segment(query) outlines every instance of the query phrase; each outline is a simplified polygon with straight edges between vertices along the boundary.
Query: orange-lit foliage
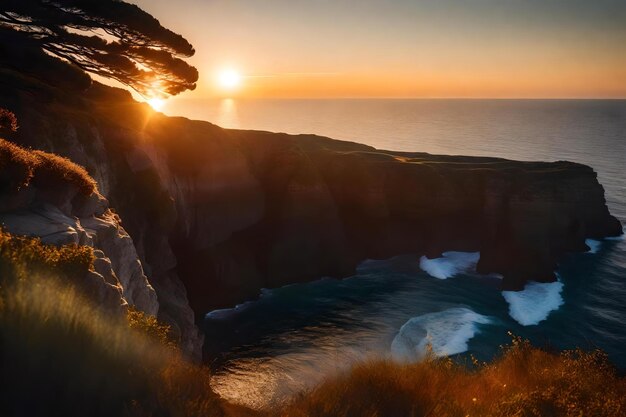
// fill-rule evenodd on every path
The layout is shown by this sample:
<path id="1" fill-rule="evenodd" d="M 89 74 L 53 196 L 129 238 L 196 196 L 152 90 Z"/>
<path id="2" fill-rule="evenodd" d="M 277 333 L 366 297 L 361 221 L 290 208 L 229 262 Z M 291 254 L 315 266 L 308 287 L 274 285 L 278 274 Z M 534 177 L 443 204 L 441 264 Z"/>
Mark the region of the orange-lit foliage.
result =
<path id="1" fill-rule="evenodd" d="M 66 246 L 59 248 L 43 245 L 36 239 L 16 237 L 6 233 L 0 233 L 0 415 L 33 417 L 57 415 L 66 417 L 103 416 L 208 416 L 223 416 L 219 399 L 209 388 L 210 376 L 205 368 L 185 362 L 177 350 L 159 343 L 154 336 L 164 335 L 166 328 L 141 314 L 130 314 L 131 320 L 107 315 L 81 295 L 67 273 L 78 274 L 92 256 L 91 251 L 79 246 Z"/>
<path id="2" fill-rule="evenodd" d="M 13 132 L 17 131 L 18 127 L 17 120 L 14 114 L 10 111 L 4 108 L 0 108 L 0 130 L 8 130 Z"/>
<path id="3" fill-rule="evenodd" d="M 78 279 L 84 277 L 88 270 L 93 269 L 94 254 L 92 248 L 87 246 L 79 246 L 74 244 L 58 247 L 51 245 L 44 245 L 38 238 L 33 238 L 14 236 L 0 229 L 0 284 L 6 284 L 6 279 L 12 278 L 24 279 L 31 274 L 45 272 L 61 275 L 67 278 Z"/>
<path id="4" fill-rule="evenodd" d="M 156 319 L 156 317 L 147 315 L 143 312 L 138 310 L 134 307 L 128 307 L 127 316 L 128 323 L 130 328 L 142 332 L 165 346 L 176 347 L 175 342 L 172 336 L 170 326 L 163 324 Z"/>
<path id="5" fill-rule="evenodd" d="M 78 187 L 80 193 L 84 195 L 89 195 L 95 191 L 96 187 L 96 183 L 94 179 L 90 177 L 86 170 L 81 166 L 74 163 L 68 159 L 51 153 L 36 150 L 32 153 L 39 158 L 39 162 L 35 167 L 33 181 L 35 185 L 43 187 L 49 184 L 53 186 L 57 184 L 68 183 L 72 184 Z"/>
<path id="6" fill-rule="evenodd" d="M 68 183 L 76 186 L 81 194 L 89 195 L 96 190 L 96 182 L 89 175 L 85 169 L 66 158 L 53 154 L 37 150 L 27 150 L 0 138 L 0 192 L 14 192 L 31 184 L 43 188 L 52 188 Z"/>
<path id="7" fill-rule="evenodd" d="M 153 416 L 159 415 L 178 416 L 287 417 L 464 416 L 617 416 L 626 414 L 626 379 L 617 376 L 602 352 L 567 351 L 557 354 L 541 350 L 516 337 L 494 362 L 467 367 L 446 359 L 431 359 L 415 364 L 402 364 L 381 360 L 359 364 L 345 374 L 330 378 L 312 391 L 299 395 L 290 404 L 259 412 L 225 403 L 211 391 L 209 371 L 204 367 L 186 362 L 171 345 L 168 328 L 155 320 L 131 309 L 126 320 L 108 317 L 88 302 L 74 289 L 68 276 L 83 273 L 90 267 L 93 255 L 90 249 L 74 245 L 59 248 L 43 245 L 36 239 L 20 238 L 0 231 L 0 380 L 12 383 L 0 390 L 0 415 L 21 415 L 14 407 L 30 416 L 57 414 L 67 416 L 104 415 Z M 34 403 L 28 400 L 34 396 L 39 400 Z"/>
<path id="8" fill-rule="evenodd" d="M 501 357 L 488 364 L 479 364 L 476 369 L 470 370 L 447 359 L 442 360 L 432 359 L 416 364 L 398 364 L 387 361 L 375 361 L 358 365 L 346 374 L 329 380 L 310 392 L 302 395 L 278 414 L 282 417 L 327 417 L 422 416 L 532 416 L 540 417 L 557 416 L 610 416 L 626 415 L 626 380 L 617 376 L 602 352 L 566 351 L 556 355 L 533 347 L 527 342 L 515 337 L 512 345 L 504 349 Z"/>

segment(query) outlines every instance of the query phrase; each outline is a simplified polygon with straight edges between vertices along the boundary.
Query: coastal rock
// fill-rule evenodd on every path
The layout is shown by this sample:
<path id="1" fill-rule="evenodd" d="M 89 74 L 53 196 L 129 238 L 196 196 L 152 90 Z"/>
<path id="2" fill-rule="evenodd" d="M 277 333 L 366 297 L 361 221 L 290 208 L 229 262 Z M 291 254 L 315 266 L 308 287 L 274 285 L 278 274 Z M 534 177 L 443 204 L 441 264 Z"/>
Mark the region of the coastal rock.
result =
<path id="1" fill-rule="evenodd" d="M 40 238 L 43 243 L 57 245 L 73 244 L 90 246 L 96 249 L 94 253 L 96 257 L 94 264 L 94 269 L 85 280 L 87 290 L 106 310 L 121 312 L 120 307 L 131 305 L 151 316 L 158 313 L 158 303 L 156 294 L 143 271 L 131 239 L 115 218 L 110 212 L 97 217 L 92 212 L 90 216 L 79 218 L 64 213 L 56 206 L 45 203 L 39 206 L 25 207 L 15 211 L 0 212 L 0 225 L 7 231 L 14 234 Z M 8 200 L 12 196 L 2 196 Z M 80 211 L 86 213 L 83 206 Z"/>
<path id="2" fill-rule="evenodd" d="M 139 259 L 159 298 L 159 317 L 173 325 L 190 351 L 198 351 L 202 340 L 193 322 L 212 309 L 227 306 L 258 296 L 260 289 L 328 276 L 343 277 L 351 275 L 360 261 L 410 253 L 435 257 L 446 251 L 481 252 L 478 272 L 503 274 L 502 289 L 520 290 L 528 280 L 553 282 L 557 260 L 567 251 L 585 251 L 585 239 L 620 235 L 623 227 L 609 212 L 596 173 L 589 167 L 571 162 L 519 162 L 493 158 L 446 156 L 378 150 L 368 146 L 311 135 L 290 135 L 265 132 L 222 129 L 210 123 L 165 116 L 133 100 L 128 93 L 95 83 L 86 92 L 69 94 L 49 85 L 48 102 L 23 92 L 28 90 L 5 84 L 0 91 L 0 105 L 15 111 L 22 127 L 10 138 L 15 142 L 65 155 L 87 168 L 124 222 Z M 81 211 L 79 222 L 105 254 L 115 253 L 124 266 L 111 262 L 120 282 L 133 301 L 153 305 L 131 282 L 144 285 L 127 236 L 118 226 L 102 225 L 103 213 L 88 221 Z M 70 223 L 62 239 L 80 238 L 80 232 Z M 102 201 L 91 202 L 97 211 L 103 210 Z"/>
<path id="3" fill-rule="evenodd" d="M 106 256 L 122 290 L 122 295 L 127 302 L 147 314 L 157 316 L 159 306 L 156 293 L 145 275 L 131 238 L 128 234 L 119 224 L 114 216 L 110 212 L 100 217 L 93 216 L 82 218 L 80 222 L 87 234 L 93 242 L 93 247 L 97 248 Z"/>

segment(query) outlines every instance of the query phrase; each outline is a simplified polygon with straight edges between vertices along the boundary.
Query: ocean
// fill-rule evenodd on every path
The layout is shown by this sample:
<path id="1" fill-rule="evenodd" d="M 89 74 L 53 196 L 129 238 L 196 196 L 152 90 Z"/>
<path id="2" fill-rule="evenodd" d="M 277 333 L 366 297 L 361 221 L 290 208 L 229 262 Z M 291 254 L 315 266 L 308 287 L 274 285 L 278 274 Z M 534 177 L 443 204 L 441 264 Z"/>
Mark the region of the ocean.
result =
<path id="1" fill-rule="evenodd" d="M 399 361 L 420 360 L 429 344 L 436 355 L 471 355 L 487 361 L 511 340 L 508 332 L 531 340 L 534 344 L 552 349 L 583 348 L 602 348 L 622 371 L 626 371 L 626 239 L 589 241 L 590 253 L 567 255 L 559 265 L 559 282 L 548 284 L 529 284 L 522 293 L 500 292 L 498 277 L 478 275 L 472 272 L 479 254 L 451 252 L 434 261 L 411 256 L 363 262 L 355 276 L 343 280 L 327 279 L 263 291 L 258 300 L 224 310 L 209 312 L 205 318 L 206 348 L 212 359 L 214 389 L 229 400 L 260 408 L 282 400 L 357 361 L 371 357 L 392 357 Z M 610 212 L 626 224 L 626 100 L 227 100 L 178 102 L 176 112 L 194 118 L 208 120 L 224 127 L 295 133 L 314 133 L 391 150 L 500 157 L 519 160 L 540 161 L 570 160 L 593 166 L 603 184 Z"/>

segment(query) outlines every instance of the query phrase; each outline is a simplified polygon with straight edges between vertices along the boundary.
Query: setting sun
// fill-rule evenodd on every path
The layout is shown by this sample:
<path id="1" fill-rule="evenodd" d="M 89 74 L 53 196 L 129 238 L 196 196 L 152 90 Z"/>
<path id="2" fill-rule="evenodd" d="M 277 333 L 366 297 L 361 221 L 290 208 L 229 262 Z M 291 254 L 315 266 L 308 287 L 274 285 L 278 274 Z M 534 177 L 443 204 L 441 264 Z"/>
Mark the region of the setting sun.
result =
<path id="1" fill-rule="evenodd" d="M 156 98 L 152 98 L 148 100 L 147 101 L 147 102 L 153 109 L 157 111 L 161 111 L 165 105 L 165 101 L 164 99 Z"/>
<path id="2" fill-rule="evenodd" d="M 0 417 L 368 417 L 443 416 L 626 417 L 626 0 L 308 0 L 0 0 Z"/>
<path id="3" fill-rule="evenodd" d="M 219 72 L 217 78 L 217 82 L 220 88 L 227 90 L 233 90 L 239 87 L 241 83 L 241 75 L 237 71 L 230 69 L 226 69 L 228 70 L 223 70 Z"/>

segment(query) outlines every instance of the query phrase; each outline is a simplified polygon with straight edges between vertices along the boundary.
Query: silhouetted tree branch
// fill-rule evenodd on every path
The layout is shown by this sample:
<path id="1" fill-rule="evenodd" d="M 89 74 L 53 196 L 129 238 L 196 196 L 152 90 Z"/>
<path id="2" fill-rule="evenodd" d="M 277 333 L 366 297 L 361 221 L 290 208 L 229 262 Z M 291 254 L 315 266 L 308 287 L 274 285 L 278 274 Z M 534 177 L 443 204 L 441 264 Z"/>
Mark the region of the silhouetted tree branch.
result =
<path id="1" fill-rule="evenodd" d="M 88 72 L 116 80 L 131 87 L 144 96 L 158 96 L 175 95 L 186 90 L 194 89 L 198 76 L 197 70 L 182 59 L 195 53 L 191 44 L 181 36 L 162 26 L 158 20 L 136 6 L 119 0 L 0 0 L 0 38 L 3 42 L 22 43 L 26 46 L 36 46 L 50 54 L 66 60 Z"/>

